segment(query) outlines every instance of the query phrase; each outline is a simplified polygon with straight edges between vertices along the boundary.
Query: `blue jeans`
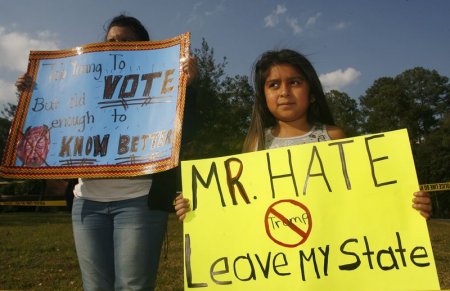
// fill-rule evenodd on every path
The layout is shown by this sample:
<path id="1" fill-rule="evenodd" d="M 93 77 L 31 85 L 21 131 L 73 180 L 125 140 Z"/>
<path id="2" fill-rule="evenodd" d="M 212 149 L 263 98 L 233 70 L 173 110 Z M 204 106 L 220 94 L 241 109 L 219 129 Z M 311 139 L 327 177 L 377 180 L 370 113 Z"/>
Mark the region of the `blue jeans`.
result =
<path id="1" fill-rule="evenodd" d="M 84 290 L 154 290 L 161 248 L 167 224 L 168 213 L 163 211 L 149 210 L 147 202 L 148 196 L 131 199 L 111 202 L 97 202 L 79 198 L 74 198 L 72 213 L 72 222 L 77 254 L 82 275 Z"/>

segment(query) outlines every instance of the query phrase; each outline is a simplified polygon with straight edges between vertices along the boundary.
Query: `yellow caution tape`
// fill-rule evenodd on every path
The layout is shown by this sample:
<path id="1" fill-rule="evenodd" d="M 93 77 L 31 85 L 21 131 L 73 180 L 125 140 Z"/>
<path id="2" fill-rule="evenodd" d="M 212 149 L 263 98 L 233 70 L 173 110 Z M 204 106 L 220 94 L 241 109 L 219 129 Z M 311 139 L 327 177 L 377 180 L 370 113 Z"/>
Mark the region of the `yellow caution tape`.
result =
<path id="1" fill-rule="evenodd" d="M 0 205 L 13 206 L 65 206 L 67 205 L 65 200 L 53 200 L 51 201 L 0 201 Z"/>
<path id="2" fill-rule="evenodd" d="M 52 200 L 50 201 L 0 201 L 0 205 L 9 206 L 67 206 L 67 204 L 65 200 Z M 424 184 L 420 185 L 420 190 L 430 192 L 443 191 L 450 190 L 450 182 L 446 182 L 444 183 Z M 174 203 L 175 205 L 175 200 Z"/>
<path id="3" fill-rule="evenodd" d="M 442 183 L 426 184 L 420 185 L 420 190 L 427 191 L 427 192 L 442 191 L 450 190 L 450 182 L 446 182 Z"/>

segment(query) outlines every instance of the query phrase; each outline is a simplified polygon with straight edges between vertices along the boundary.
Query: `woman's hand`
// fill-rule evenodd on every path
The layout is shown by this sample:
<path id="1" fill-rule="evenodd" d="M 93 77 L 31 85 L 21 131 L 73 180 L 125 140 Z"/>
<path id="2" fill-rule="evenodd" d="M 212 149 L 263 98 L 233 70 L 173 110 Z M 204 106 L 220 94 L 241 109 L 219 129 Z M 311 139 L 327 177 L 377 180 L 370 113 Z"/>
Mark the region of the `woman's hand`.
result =
<path id="1" fill-rule="evenodd" d="M 32 85 L 32 79 L 29 75 L 25 73 L 26 74 L 21 74 L 16 81 L 15 85 L 18 91 L 21 92 L 31 89 Z"/>
<path id="2" fill-rule="evenodd" d="M 194 56 L 190 56 L 187 58 L 184 57 L 180 59 L 183 72 L 187 74 L 187 85 L 190 85 L 197 76 L 198 71 L 197 60 Z"/>

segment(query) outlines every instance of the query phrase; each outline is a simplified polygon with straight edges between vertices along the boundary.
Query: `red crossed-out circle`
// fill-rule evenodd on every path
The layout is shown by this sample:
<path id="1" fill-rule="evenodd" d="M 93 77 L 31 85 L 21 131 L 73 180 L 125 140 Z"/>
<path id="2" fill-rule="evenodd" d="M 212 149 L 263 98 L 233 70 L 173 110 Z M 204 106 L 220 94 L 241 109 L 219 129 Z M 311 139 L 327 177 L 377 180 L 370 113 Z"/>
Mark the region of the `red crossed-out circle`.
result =
<path id="1" fill-rule="evenodd" d="M 312 222 L 311 215 L 309 210 L 306 206 L 299 202 L 295 200 L 288 199 L 278 201 L 269 206 L 266 212 L 265 219 L 265 226 L 266 232 L 270 239 L 281 246 L 293 248 L 305 242 L 309 236 L 311 231 L 312 226 Z M 282 240 L 278 239 L 271 233 L 271 229 L 269 223 L 269 216 L 271 215 L 275 216 L 283 222 L 285 226 L 298 235 L 298 242 L 292 243 L 283 242 Z M 275 209 L 277 205 L 281 205 L 284 204 L 291 204 L 290 206 L 298 207 L 300 212 L 306 213 L 308 220 L 308 226 L 306 231 L 303 230 L 289 220 L 289 219 L 286 215 L 279 212 Z"/>

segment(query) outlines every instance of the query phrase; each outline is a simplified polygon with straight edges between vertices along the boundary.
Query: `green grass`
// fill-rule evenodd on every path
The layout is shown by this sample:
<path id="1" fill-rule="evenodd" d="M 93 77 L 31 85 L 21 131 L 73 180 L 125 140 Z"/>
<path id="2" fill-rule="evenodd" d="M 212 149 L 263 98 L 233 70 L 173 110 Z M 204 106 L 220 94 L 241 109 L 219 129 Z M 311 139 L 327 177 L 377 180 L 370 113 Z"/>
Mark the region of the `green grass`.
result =
<path id="1" fill-rule="evenodd" d="M 0 289 L 68 290 L 82 290 L 82 285 L 73 240 L 69 213 L 41 213 L 27 212 L 25 213 L 10 213 L 0 214 Z"/>
<path id="2" fill-rule="evenodd" d="M 50 213 L 16 212 L 14 213 L 0 213 L 0 290 L 82 290 L 82 285 L 74 247 L 70 217 L 69 213 Z M 182 226 L 172 213 L 169 220 L 168 240 L 169 244 L 162 251 L 161 260 L 156 290 L 160 291 L 173 290 L 183 290 Z M 428 224 L 439 277 L 442 289 L 450 289 L 450 221 L 432 220 Z"/>

